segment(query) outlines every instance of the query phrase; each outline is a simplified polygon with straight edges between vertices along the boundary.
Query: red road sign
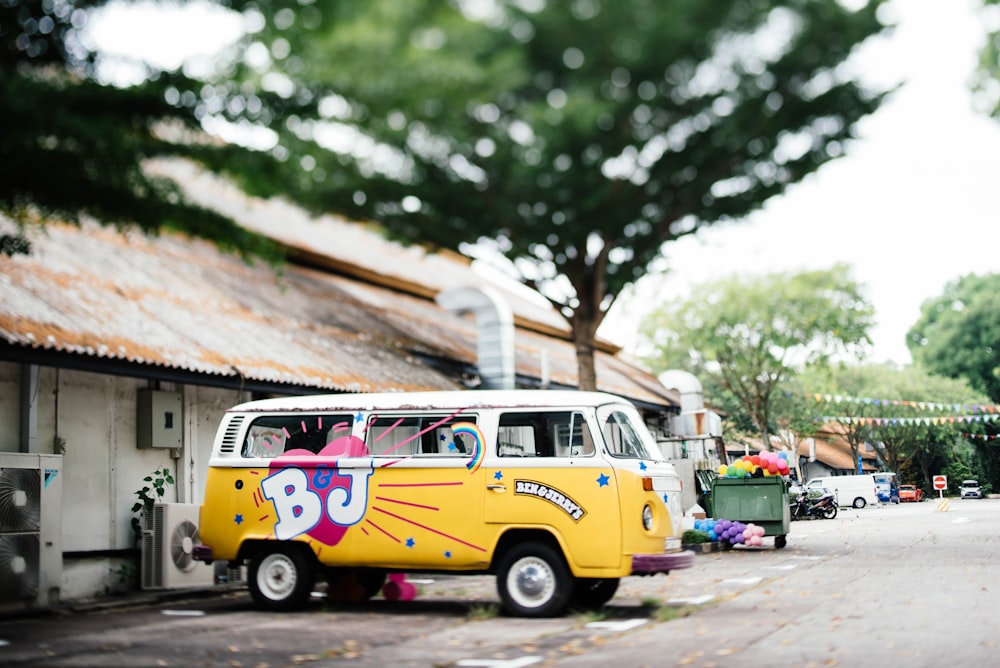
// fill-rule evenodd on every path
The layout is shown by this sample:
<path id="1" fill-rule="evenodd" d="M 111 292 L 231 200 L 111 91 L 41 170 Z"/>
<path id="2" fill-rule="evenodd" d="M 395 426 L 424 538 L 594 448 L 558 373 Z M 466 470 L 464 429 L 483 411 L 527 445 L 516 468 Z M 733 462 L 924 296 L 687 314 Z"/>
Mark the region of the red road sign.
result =
<path id="1" fill-rule="evenodd" d="M 947 481 L 946 476 L 940 475 L 935 475 L 932 480 L 934 490 L 945 490 L 947 487 Z"/>

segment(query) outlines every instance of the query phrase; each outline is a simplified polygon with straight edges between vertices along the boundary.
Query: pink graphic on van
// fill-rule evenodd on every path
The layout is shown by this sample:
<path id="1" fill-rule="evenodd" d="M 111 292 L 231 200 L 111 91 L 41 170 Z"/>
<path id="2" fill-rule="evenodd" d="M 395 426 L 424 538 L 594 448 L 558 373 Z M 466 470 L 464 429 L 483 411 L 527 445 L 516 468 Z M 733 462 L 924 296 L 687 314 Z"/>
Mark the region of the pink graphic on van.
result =
<path id="1" fill-rule="evenodd" d="M 305 534 L 323 544 L 332 546 L 339 543 L 347 529 L 361 521 L 368 506 L 368 481 L 374 470 L 373 463 L 363 441 L 353 436 L 345 436 L 332 441 L 318 453 L 302 449 L 289 450 L 271 461 L 269 474 L 260 484 L 261 495 L 273 504 L 277 518 L 274 527 L 274 536 L 280 540 L 287 540 Z M 353 458 L 350 466 L 340 467 L 337 460 L 346 457 Z M 332 460 L 329 464 L 316 461 L 321 459 Z"/>

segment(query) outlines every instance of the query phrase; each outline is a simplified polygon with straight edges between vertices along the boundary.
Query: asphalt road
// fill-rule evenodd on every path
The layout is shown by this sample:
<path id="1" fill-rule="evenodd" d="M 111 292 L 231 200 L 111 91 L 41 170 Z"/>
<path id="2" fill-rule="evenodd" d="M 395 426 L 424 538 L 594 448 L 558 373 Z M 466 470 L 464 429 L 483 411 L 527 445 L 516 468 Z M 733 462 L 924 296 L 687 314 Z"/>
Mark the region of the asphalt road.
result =
<path id="1" fill-rule="evenodd" d="M 363 667 L 404 666 L 709 666 L 772 667 L 997 665 L 997 595 L 1000 591 L 1000 500 L 953 500 L 945 511 L 934 498 L 923 503 L 842 511 L 836 519 L 792 522 L 787 548 L 775 551 L 769 538 L 762 549 L 738 549 L 698 555 L 693 568 L 663 576 L 624 579 L 618 594 L 602 612 L 573 614 L 557 619 L 529 620 L 502 617 L 491 577 L 417 578 L 420 595 L 413 601 L 374 600 L 359 606 L 336 606 L 319 597 L 303 612 L 274 614 L 255 611 L 244 591 L 171 593 L 171 597 L 120 599 L 116 606 L 0 619 L 0 667 L 214 666 L 241 668 L 349 665 Z"/>

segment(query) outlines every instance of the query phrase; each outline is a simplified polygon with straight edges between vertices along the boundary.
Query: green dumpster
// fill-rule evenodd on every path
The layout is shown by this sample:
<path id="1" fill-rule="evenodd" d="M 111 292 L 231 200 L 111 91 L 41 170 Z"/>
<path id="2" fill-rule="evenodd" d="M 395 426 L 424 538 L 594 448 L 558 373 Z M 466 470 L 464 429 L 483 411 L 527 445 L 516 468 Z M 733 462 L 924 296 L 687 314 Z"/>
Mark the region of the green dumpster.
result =
<path id="1" fill-rule="evenodd" d="M 716 518 L 755 524 L 764 528 L 766 536 L 775 536 L 774 546 L 779 549 L 785 547 L 790 523 L 790 512 L 787 482 L 780 476 L 757 478 L 731 478 L 717 477 L 712 486 L 711 498 L 712 516 Z"/>

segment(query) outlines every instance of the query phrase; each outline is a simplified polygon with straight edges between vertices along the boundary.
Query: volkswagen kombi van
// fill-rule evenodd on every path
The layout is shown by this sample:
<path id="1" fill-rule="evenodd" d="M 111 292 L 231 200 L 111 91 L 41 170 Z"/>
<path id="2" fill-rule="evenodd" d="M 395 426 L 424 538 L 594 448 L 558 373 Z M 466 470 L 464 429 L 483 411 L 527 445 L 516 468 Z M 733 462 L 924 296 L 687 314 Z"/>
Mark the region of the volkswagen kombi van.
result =
<path id="1" fill-rule="evenodd" d="M 538 617 L 562 614 L 569 605 L 599 607 L 612 598 L 623 575 L 664 573 L 691 566 L 693 554 L 681 549 L 681 484 L 673 466 L 665 461 L 633 404 L 610 394 L 572 391 L 516 390 L 336 395 L 271 399 L 242 404 L 229 410 L 221 422 L 209 465 L 195 558 L 248 564 L 248 587 L 256 604 L 266 609 L 294 608 L 308 601 L 317 576 L 327 579 L 330 594 L 361 600 L 378 594 L 390 572 L 495 574 L 502 606 L 512 615 Z"/>

